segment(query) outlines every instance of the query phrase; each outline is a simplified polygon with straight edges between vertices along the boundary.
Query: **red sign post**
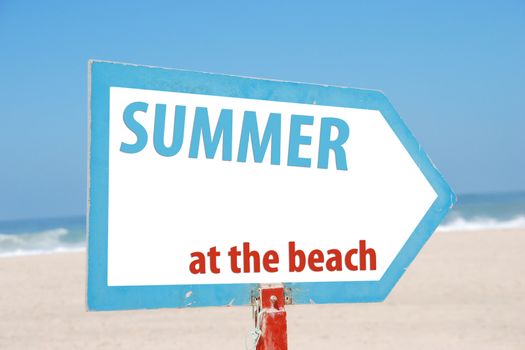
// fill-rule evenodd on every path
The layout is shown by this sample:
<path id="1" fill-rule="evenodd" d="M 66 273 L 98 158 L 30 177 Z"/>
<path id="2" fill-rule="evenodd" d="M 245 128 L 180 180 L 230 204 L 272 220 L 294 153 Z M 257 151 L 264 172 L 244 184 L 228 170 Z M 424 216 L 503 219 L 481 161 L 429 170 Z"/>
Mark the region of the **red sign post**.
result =
<path id="1" fill-rule="evenodd" d="M 256 350 L 287 350 L 287 325 L 285 305 L 286 299 L 283 285 L 263 285 L 258 290 L 258 295 L 255 299 L 255 307 L 254 318 L 257 335 L 255 339 Z"/>

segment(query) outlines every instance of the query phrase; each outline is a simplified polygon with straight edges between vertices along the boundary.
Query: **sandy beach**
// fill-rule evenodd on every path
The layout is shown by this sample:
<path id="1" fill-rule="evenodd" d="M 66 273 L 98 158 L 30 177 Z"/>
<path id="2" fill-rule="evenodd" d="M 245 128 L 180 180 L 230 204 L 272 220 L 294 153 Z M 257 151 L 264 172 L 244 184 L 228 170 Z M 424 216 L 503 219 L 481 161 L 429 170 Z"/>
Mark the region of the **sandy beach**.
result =
<path id="1" fill-rule="evenodd" d="M 480 232 L 438 232 L 432 237 L 385 302 L 373 304 L 319 305 L 288 305 L 289 349 L 395 349 L 400 348 L 423 349 L 525 349 L 525 265 L 521 259 L 525 250 L 525 230 L 494 231 Z M 0 349 L 243 349 L 252 323 L 250 307 L 199 308 L 87 313 L 85 309 L 85 286 L 86 280 L 85 253 L 60 253 L 47 255 L 0 258 Z"/>

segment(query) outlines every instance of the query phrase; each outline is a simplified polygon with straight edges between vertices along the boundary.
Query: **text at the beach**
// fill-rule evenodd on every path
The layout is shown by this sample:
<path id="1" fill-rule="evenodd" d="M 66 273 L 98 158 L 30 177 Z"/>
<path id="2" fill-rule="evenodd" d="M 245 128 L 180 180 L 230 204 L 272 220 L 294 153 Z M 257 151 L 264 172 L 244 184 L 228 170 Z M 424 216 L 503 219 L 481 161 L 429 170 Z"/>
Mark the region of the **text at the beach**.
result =
<path id="1" fill-rule="evenodd" d="M 356 271 L 376 270 L 376 251 L 372 248 L 367 248 L 365 240 L 359 240 L 358 247 L 343 251 L 336 249 L 330 249 L 326 251 L 315 249 L 307 252 L 297 247 L 296 242 L 288 242 L 288 271 L 293 273 L 308 270 L 315 272 L 327 271 L 331 272 L 347 270 Z M 245 242 L 240 246 L 233 246 L 225 253 L 229 258 L 226 268 L 235 274 L 244 273 L 258 273 L 263 270 L 272 273 L 279 272 L 281 258 L 276 250 L 258 251 L 250 248 L 249 242 Z M 223 253 L 215 247 L 211 247 L 205 252 L 191 252 L 191 261 L 189 265 L 189 271 L 193 274 L 220 274 L 223 267 L 219 266 L 218 259 Z"/>

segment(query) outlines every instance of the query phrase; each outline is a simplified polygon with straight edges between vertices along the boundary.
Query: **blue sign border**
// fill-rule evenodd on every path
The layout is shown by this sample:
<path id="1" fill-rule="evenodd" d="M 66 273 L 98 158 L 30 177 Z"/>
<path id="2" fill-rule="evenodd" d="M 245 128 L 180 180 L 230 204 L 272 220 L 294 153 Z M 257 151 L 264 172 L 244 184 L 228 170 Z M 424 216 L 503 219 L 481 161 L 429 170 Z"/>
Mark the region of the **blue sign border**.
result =
<path id="1" fill-rule="evenodd" d="M 251 292 L 258 284 L 233 284 L 107 287 L 108 176 L 109 164 L 109 87 L 121 87 L 211 95 L 364 109 L 379 110 L 436 192 L 437 198 L 380 280 L 369 282 L 326 282 L 288 283 L 284 285 L 292 290 L 293 303 L 329 303 L 378 302 L 384 300 L 425 243 L 443 219 L 456 200 L 454 193 L 419 145 L 416 140 L 382 92 L 370 90 L 258 79 L 224 75 L 159 68 L 100 61 L 89 61 L 90 84 L 90 117 L 89 126 L 90 136 L 88 200 L 88 270 L 87 303 L 88 310 L 114 310 L 200 306 L 249 305 Z"/>

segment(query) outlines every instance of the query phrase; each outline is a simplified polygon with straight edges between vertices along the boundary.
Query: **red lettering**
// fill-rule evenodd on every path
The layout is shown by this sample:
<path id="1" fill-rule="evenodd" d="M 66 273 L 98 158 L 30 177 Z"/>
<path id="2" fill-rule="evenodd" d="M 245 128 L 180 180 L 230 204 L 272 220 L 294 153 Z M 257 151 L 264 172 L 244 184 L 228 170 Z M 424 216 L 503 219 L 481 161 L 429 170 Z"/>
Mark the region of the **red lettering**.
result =
<path id="1" fill-rule="evenodd" d="M 278 264 L 279 262 L 279 257 L 277 252 L 273 250 L 270 250 L 264 254 L 263 259 L 263 266 L 266 271 L 271 272 L 277 272 L 279 267 L 275 266 L 271 266 L 271 264 Z"/>
<path id="2" fill-rule="evenodd" d="M 322 251 L 315 249 L 309 255 L 308 259 L 308 263 L 309 267 L 312 271 L 319 272 L 323 271 L 323 266 L 318 266 L 315 264 L 320 263 L 322 264 L 324 261 L 324 257 Z"/>
<path id="3" fill-rule="evenodd" d="M 336 249 L 331 249 L 326 252 L 330 255 L 334 255 L 332 257 L 328 258 L 326 262 L 326 266 L 328 271 L 342 271 L 342 256 L 340 251 Z"/>
<path id="4" fill-rule="evenodd" d="M 238 267 L 238 263 L 237 259 L 241 254 L 238 250 L 236 246 L 232 247 L 231 247 L 228 253 L 228 256 L 230 256 L 230 263 L 231 269 L 233 273 L 240 273 L 241 271 L 242 270 Z"/>
<path id="5" fill-rule="evenodd" d="M 358 269 L 358 267 L 352 263 L 351 258 L 352 260 L 352 256 L 358 253 L 358 250 L 356 249 L 351 249 L 346 253 L 345 258 L 345 263 L 348 269 L 352 271 L 357 271 Z"/>
<path id="6" fill-rule="evenodd" d="M 344 265 L 349 271 L 368 270 L 375 271 L 377 268 L 377 258 L 375 250 L 366 246 L 366 240 L 359 240 L 359 248 L 351 248 L 345 253 L 337 249 L 330 249 L 325 252 L 319 249 L 315 249 L 309 252 L 296 248 L 296 242 L 292 241 L 289 242 L 289 272 L 303 272 L 307 265 L 312 272 L 321 272 L 325 270 L 332 272 L 335 271 L 342 271 Z M 227 254 L 230 258 L 230 263 L 231 271 L 236 274 L 241 273 L 258 273 L 263 269 L 268 272 L 274 273 L 279 271 L 279 253 L 275 250 L 269 250 L 263 253 L 255 250 L 250 250 L 250 242 L 243 242 L 242 252 L 238 246 L 231 247 Z M 216 274 L 220 273 L 220 269 L 218 265 L 218 259 L 221 254 L 216 247 L 211 247 L 206 254 L 199 252 L 195 252 L 191 253 L 192 262 L 190 262 L 189 269 L 192 274 L 206 274 L 206 255 L 209 260 L 209 268 L 212 274 Z"/>
<path id="7" fill-rule="evenodd" d="M 360 270 L 366 270 L 366 256 L 369 255 L 370 259 L 370 270 L 376 270 L 376 254 L 374 249 L 370 248 L 366 249 L 366 241 L 364 240 L 360 240 L 359 244 L 360 262 Z"/>
<path id="8" fill-rule="evenodd" d="M 292 272 L 302 272 L 305 267 L 306 262 L 305 253 L 301 250 L 295 250 L 295 242 L 289 242 L 289 271 Z M 299 262 L 297 266 L 296 264 L 297 258 L 299 258 Z"/>
<path id="9" fill-rule="evenodd" d="M 192 254 L 191 252 L 191 257 L 196 259 L 191 262 L 189 268 L 191 273 L 194 274 L 203 274 L 206 272 L 205 265 L 205 256 L 203 253 L 199 252 L 193 252 Z"/>
<path id="10" fill-rule="evenodd" d="M 211 272 L 215 274 L 220 273 L 220 269 L 217 265 L 217 257 L 220 256 L 220 252 L 217 251 L 216 247 L 211 247 L 213 248 L 210 248 L 207 254 L 207 255 L 210 259 L 210 268 Z"/>
<path id="11" fill-rule="evenodd" d="M 243 272 L 248 272 L 249 273 L 251 271 L 250 266 L 250 259 L 253 259 L 254 270 L 255 274 L 260 272 L 260 256 L 258 252 L 256 251 L 250 251 L 250 246 L 248 242 L 244 242 L 246 243 L 243 243 L 243 259 L 244 263 L 243 268 Z"/>

